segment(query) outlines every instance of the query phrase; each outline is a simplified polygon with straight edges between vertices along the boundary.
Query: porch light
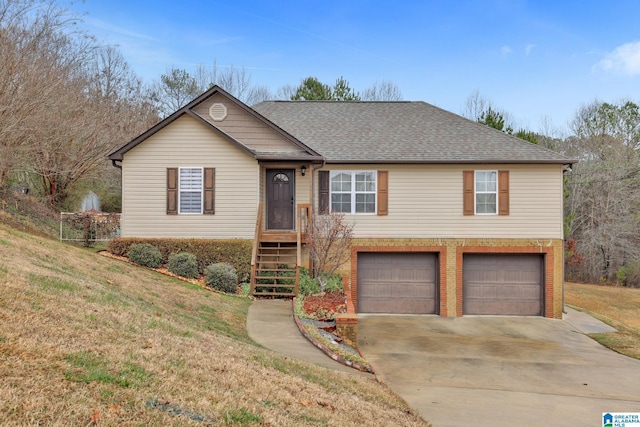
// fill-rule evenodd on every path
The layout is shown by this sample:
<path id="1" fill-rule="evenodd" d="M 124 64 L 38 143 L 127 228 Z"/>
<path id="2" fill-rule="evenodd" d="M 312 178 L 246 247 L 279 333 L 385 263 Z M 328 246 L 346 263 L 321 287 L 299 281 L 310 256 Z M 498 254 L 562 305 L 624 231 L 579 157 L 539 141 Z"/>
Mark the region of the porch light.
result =
<path id="1" fill-rule="evenodd" d="M 303 165 L 301 168 L 301 176 L 305 176 L 306 172 L 306 168 L 307 170 L 306 166 Z"/>

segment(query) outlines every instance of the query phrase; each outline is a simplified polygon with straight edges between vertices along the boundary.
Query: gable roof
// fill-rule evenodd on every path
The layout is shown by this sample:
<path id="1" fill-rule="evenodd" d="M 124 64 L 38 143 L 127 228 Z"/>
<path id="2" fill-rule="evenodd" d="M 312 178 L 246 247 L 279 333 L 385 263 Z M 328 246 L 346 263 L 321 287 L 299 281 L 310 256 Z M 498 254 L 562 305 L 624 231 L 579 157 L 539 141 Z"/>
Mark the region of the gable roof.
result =
<path id="1" fill-rule="evenodd" d="M 568 164 L 577 162 L 555 152 L 462 117 L 424 102 L 347 102 L 325 101 L 266 101 L 253 106 L 255 110 L 299 140 L 304 142 L 325 157 L 327 163 L 545 163 Z"/>
<path id="2" fill-rule="evenodd" d="M 235 145 L 255 158 L 261 160 L 290 160 L 323 161 L 322 156 L 306 145 L 274 124 L 270 121 L 228 93 L 218 86 L 213 87 L 143 133 L 107 156 L 113 161 L 121 161 L 126 153 L 182 116 L 188 115 L 221 135 Z M 277 152 L 273 153 L 265 153 L 252 149 L 228 133 L 203 119 L 192 109 L 216 94 L 220 94 L 250 115 L 262 122 L 292 144 L 300 149 L 300 152 L 288 153 Z"/>

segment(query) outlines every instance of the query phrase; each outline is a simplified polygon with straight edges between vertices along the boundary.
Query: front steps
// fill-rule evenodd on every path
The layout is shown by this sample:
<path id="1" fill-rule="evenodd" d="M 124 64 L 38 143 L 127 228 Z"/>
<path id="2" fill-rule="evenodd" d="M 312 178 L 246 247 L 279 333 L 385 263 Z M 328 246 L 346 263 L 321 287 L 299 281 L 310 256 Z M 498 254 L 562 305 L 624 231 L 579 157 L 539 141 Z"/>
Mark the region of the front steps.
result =
<path id="1" fill-rule="evenodd" d="M 284 233 L 280 234 L 271 234 L 265 233 L 260 236 L 260 241 L 258 245 L 255 262 L 252 268 L 251 281 L 251 295 L 256 296 L 268 296 L 291 297 L 296 296 L 299 282 L 298 247 L 296 240 L 291 241 L 291 237 Z"/>

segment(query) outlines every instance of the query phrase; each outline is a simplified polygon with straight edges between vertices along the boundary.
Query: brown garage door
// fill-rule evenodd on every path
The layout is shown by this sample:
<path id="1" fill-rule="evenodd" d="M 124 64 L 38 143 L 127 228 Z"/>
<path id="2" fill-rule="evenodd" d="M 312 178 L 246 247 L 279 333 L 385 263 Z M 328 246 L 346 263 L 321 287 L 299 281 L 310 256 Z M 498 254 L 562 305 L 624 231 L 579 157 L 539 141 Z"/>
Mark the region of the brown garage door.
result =
<path id="1" fill-rule="evenodd" d="M 432 253 L 358 253 L 358 312 L 367 313 L 427 314 L 437 314 L 437 287 L 436 283 L 437 255 Z"/>
<path id="2" fill-rule="evenodd" d="M 463 259 L 463 314 L 498 315 L 541 315 L 543 307 L 543 259 L 542 255 L 516 254 L 466 254 Z"/>

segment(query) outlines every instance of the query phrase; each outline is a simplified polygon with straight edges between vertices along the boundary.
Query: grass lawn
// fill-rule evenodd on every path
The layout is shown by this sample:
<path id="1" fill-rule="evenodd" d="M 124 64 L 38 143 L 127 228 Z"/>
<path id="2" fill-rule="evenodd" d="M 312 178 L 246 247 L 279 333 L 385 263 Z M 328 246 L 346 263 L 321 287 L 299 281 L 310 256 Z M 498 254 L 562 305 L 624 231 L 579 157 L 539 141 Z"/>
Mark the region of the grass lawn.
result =
<path id="1" fill-rule="evenodd" d="M 640 359 L 640 289 L 586 284 L 565 283 L 565 301 L 569 306 L 585 312 L 617 329 L 616 333 L 592 334 L 588 335 L 603 345 L 615 351 L 633 358 Z"/>
<path id="2" fill-rule="evenodd" d="M 7 226 L 0 223 L 0 424 L 63 426 L 179 425 L 342 426 L 379 425 L 428 426 L 402 399 L 374 380 L 328 370 L 276 354 L 253 343 L 246 334 L 246 315 L 250 301 L 245 298 L 217 294 L 187 283 L 96 254 L 93 250 L 78 248 Z"/>

